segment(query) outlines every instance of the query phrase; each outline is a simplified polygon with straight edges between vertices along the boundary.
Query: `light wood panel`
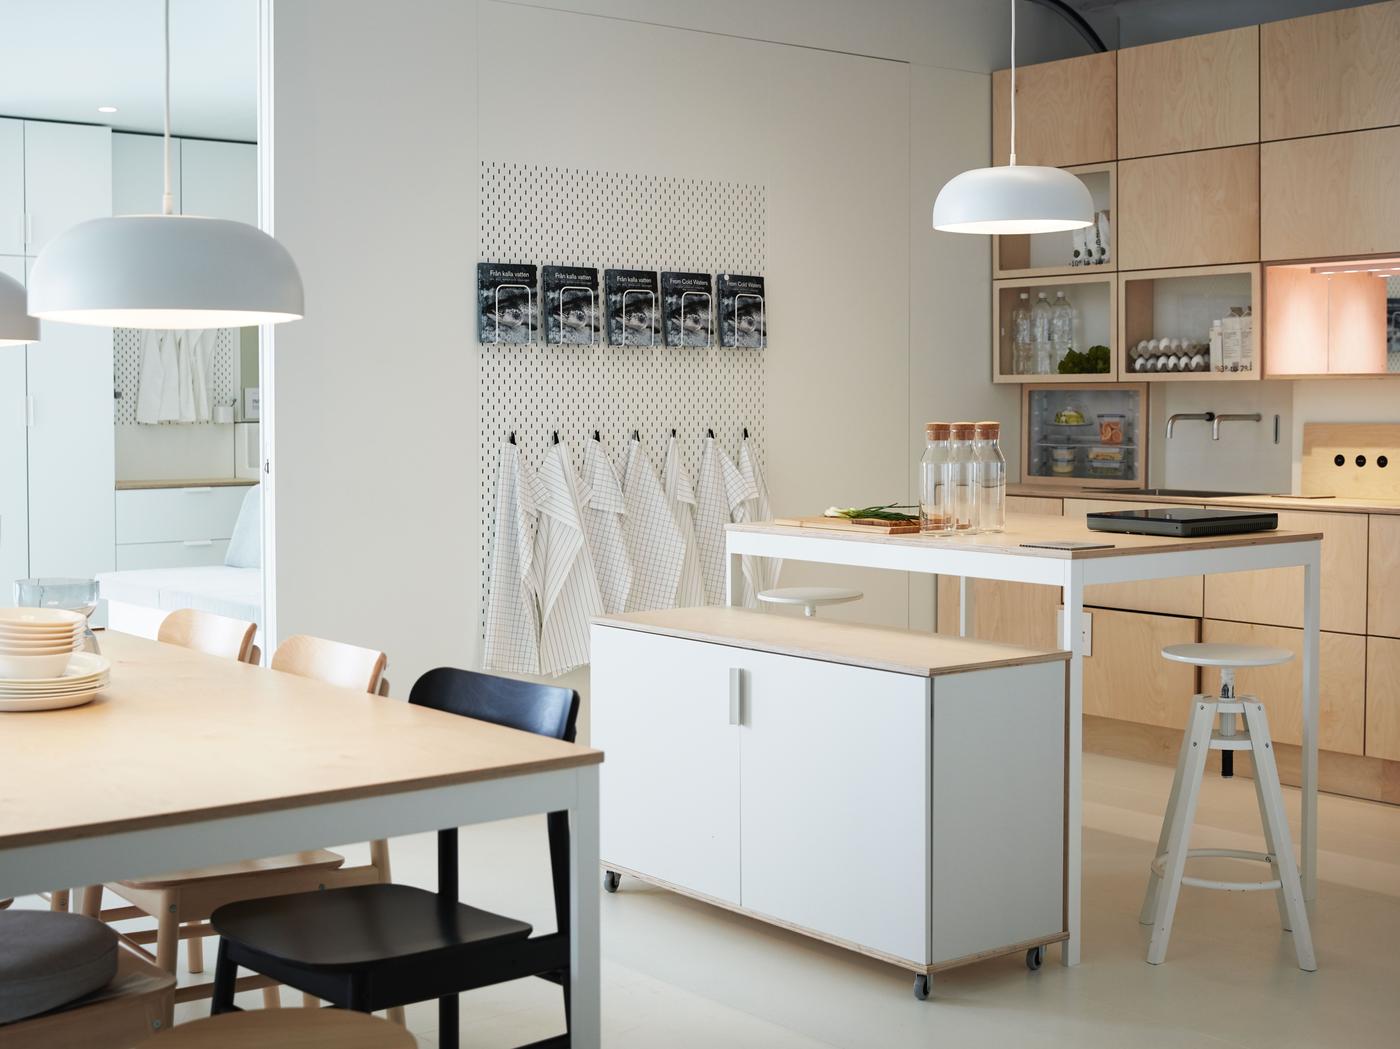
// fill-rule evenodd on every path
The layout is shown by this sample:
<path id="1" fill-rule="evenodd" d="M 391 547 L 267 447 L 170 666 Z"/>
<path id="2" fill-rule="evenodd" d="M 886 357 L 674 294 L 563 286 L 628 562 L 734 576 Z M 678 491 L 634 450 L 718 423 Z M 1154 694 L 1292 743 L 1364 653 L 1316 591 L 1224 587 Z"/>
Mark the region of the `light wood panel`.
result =
<path id="1" fill-rule="evenodd" d="M 1237 673 L 1238 693 L 1257 695 L 1266 708 L 1272 736 L 1280 742 L 1299 745 L 1301 741 L 1301 665 L 1303 634 L 1299 629 L 1207 620 L 1203 623 L 1202 640 L 1207 643 L 1250 644 L 1284 648 L 1294 652 L 1294 660 L 1274 667 L 1241 669 Z M 1320 638 L 1320 719 L 1319 744 L 1322 749 L 1356 755 L 1364 754 L 1366 671 L 1366 637 L 1323 631 Z M 1209 694 L 1219 692 L 1219 672 L 1206 668 L 1201 671 L 1201 691 Z"/>
<path id="2" fill-rule="evenodd" d="M 1120 159 L 1182 152 L 1257 142 L 1259 137 L 1259 27 L 1246 27 L 1125 49 L 1118 51 L 1118 143 Z"/>
<path id="3" fill-rule="evenodd" d="M 596 750 L 335 686 L 106 630 L 100 638 L 104 654 L 112 661 L 111 684 L 87 707 L 5 718 L 6 761 L 0 766 L 0 849 L 152 827 L 180 826 L 213 818 L 273 811 L 600 763 L 603 755 Z M 166 748 L 159 763 L 132 760 L 155 739 L 197 740 L 199 744 Z"/>
<path id="4" fill-rule="evenodd" d="M 1400 250 L 1400 194 L 1394 192 L 1396 173 L 1400 168 L 1400 128 L 1387 128 L 1311 138 L 1265 143 L 1260 147 L 1260 246 L 1263 260 L 1297 259 L 1390 253 Z M 1125 166 L 1120 166 L 1120 198 L 1123 192 Z"/>
<path id="5" fill-rule="evenodd" d="M 1368 578 L 1367 585 L 1367 634 L 1400 639 L 1400 517 L 1376 515 L 1369 518 Z"/>
<path id="6" fill-rule="evenodd" d="M 1386 374 L 1388 343 L 1387 282 L 1370 273 L 1312 273 L 1312 264 L 1267 267 L 1264 334 L 1266 339 L 1264 361 L 1269 376 Z"/>
<path id="7" fill-rule="evenodd" d="M 1017 68 L 1017 163 L 1025 165 L 1071 166 L 1096 163 L 1117 159 L 1117 125 L 1116 52 L 1107 52 Z M 1002 165 L 1008 162 L 1010 78 L 1009 69 L 993 72 L 993 164 Z"/>
<path id="8" fill-rule="evenodd" d="M 1268 23 L 1260 27 L 1261 132 L 1265 140 L 1290 138 L 1400 124 L 1400 2 L 1369 4 L 1344 10 Z"/>
<path id="9" fill-rule="evenodd" d="M 1244 146 L 1123 161 L 1119 164 L 1118 266 L 1120 270 L 1171 268 L 1257 261 L 1260 256 L 1260 162 L 1259 145 Z"/>
<path id="10" fill-rule="evenodd" d="M 1313 423 L 1303 425 L 1302 494 L 1317 496 L 1326 495 L 1392 500 L 1400 500 L 1400 423 Z M 1365 466 L 1357 466 L 1356 455 L 1365 456 Z M 1339 453 L 1345 461 L 1339 467 L 1334 460 Z M 1386 462 L 1385 468 L 1379 465 L 1382 456 Z"/>
<path id="11" fill-rule="evenodd" d="M 1199 641 L 1200 620 L 1102 609 L 1092 610 L 1092 655 L 1084 661 L 1084 713 L 1170 727 L 1183 726 L 1198 684 L 1196 668 L 1162 659 L 1161 651 L 1164 646 Z"/>
<path id="12" fill-rule="evenodd" d="M 218 1015 L 184 1023 L 141 1044 L 136 1049 L 241 1049 L 252 1046 L 270 1049 L 412 1049 L 418 1044 L 413 1036 L 402 1027 L 371 1015 L 335 1009 L 265 1009 Z"/>
<path id="13" fill-rule="evenodd" d="M 1368 528 L 1360 515 L 1317 513 L 1279 510 L 1279 528 L 1288 529 L 1302 528 L 1323 534 L 1321 561 L 1321 627 L 1326 630 L 1358 634 L 1366 633 Z M 1288 568 L 1207 576 L 1205 584 L 1205 614 L 1208 618 L 1295 627 L 1303 626 L 1302 568 Z"/>
<path id="14" fill-rule="evenodd" d="M 1085 588 L 1084 604 L 1092 606 L 1199 618 L 1203 615 L 1204 587 L 1203 577 L 1199 575 L 1137 582 L 1093 585 Z M 1082 521 L 1087 513 L 1165 508 L 1170 504 L 1162 504 L 1066 498 L 1064 502 L 1064 513 L 1067 518 L 1076 518 Z"/>
<path id="15" fill-rule="evenodd" d="M 1369 756 L 1400 762 L 1400 640 L 1392 638 L 1370 637 L 1367 641 L 1366 720 L 1365 753 Z"/>

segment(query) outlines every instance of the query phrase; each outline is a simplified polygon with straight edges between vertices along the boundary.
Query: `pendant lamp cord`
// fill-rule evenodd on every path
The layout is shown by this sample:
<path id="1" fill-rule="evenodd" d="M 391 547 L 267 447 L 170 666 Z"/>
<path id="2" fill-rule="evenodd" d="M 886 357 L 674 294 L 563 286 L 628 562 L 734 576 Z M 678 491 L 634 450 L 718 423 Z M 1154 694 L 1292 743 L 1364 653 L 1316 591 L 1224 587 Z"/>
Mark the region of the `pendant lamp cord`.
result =
<path id="1" fill-rule="evenodd" d="M 162 201 L 162 214 L 166 216 L 173 215 L 173 198 L 171 182 L 171 118 L 170 95 L 170 0 L 165 0 L 164 5 L 164 174 L 164 189 Z"/>
<path id="2" fill-rule="evenodd" d="M 1016 166 L 1016 0 L 1010 0 L 1011 6 L 1011 53 L 1010 76 L 1010 143 L 1009 166 Z"/>

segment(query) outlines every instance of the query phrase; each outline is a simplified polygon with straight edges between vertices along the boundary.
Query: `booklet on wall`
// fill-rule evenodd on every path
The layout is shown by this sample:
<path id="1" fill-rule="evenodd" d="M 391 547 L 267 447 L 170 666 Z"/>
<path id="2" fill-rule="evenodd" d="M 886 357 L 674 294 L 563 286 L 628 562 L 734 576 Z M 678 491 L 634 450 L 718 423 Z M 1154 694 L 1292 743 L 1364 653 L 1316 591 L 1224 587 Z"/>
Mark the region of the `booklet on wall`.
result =
<path id="1" fill-rule="evenodd" d="M 732 348 L 764 348 L 767 342 L 766 315 L 764 293 L 765 281 L 762 276 L 720 274 L 717 278 L 717 290 L 719 302 L 719 320 L 720 346 Z"/>
<path id="2" fill-rule="evenodd" d="M 521 344 L 535 342 L 538 329 L 537 267 L 533 265 L 484 262 L 478 264 L 478 301 L 479 313 L 478 336 L 482 344 Z"/>
<path id="3" fill-rule="evenodd" d="M 542 278 L 546 340 L 548 345 L 591 345 L 599 341 L 600 327 L 599 279 L 597 270 L 591 267 L 559 266 L 546 265 L 542 269 Z"/>
<path id="4" fill-rule="evenodd" d="M 710 273 L 662 272 L 661 277 L 661 292 L 663 307 L 663 327 L 665 343 L 668 347 L 706 347 L 711 344 L 713 325 L 713 305 Z"/>
<path id="5" fill-rule="evenodd" d="M 609 269 L 605 271 L 605 289 L 607 324 L 607 342 L 613 346 L 652 346 L 660 343 L 660 314 L 656 271 Z"/>

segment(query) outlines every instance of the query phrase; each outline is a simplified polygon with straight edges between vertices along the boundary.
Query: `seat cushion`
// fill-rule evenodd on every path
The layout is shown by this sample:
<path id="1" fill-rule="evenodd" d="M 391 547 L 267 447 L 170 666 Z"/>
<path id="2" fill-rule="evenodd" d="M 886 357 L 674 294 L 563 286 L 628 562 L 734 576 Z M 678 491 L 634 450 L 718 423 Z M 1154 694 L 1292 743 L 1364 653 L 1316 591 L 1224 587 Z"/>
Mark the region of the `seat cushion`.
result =
<path id="1" fill-rule="evenodd" d="M 387 959 L 405 959 L 438 951 L 529 937 L 533 928 L 529 924 L 459 903 L 443 903 L 435 893 L 397 884 L 376 884 L 233 903 L 215 910 L 210 921 L 216 931 L 229 940 L 296 965 L 327 969 L 355 968 Z"/>
<path id="2" fill-rule="evenodd" d="M 116 974 L 118 957 L 118 937 L 114 931 L 96 919 L 76 914 L 47 911 L 9 910 L 0 912 L 0 1023 L 8 1023 L 61 1007 L 107 985 Z"/>

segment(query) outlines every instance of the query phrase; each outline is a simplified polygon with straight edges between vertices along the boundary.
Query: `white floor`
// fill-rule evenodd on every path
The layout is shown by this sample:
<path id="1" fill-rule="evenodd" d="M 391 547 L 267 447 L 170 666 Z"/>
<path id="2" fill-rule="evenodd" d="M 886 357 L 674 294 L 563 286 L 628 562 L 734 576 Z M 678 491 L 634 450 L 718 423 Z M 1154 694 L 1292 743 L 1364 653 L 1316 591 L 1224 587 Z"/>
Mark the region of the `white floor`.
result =
<path id="1" fill-rule="evenodd" d="M 1086 761 L 1086 868 L 1084 964 L 1062 969 L 1053 951 L 1041 972 L 1029 972 L 1018 955 L 938 975 L 930 1002 L 914 1000 L 910 976 L 879 963 L 626 880 L 618 894 L 603 896 L 604 1045 L 611 1049 L 705 1049 L 942 1046 L 1213 1047 L 1395 1046 L 1400 1043 L 1400 808 L 1328 796 L 1321 798 L 1322 888 L 1312 914 L 1320 971 L 1300 973 L 1270 895 L 1184 890 L 1167 963 L 1156 968 L 1143 962 L 1148 930 L 1135 920 L 1171 770 L 1094 756 Z M 463 900 L 552 928 L 543 822 L 518 821 L 463 832 Z M 562 1031 L 561 991 L 541 981 L 524 981 L 462 997 L 463 1046 L 507 1048 Z M 1210 779 L 1200 808 L 1194 845 L 1242 845 L 1259 840 L 1250 781 Z M 393 842 L 396 880 L 433 886 L 433 838 L 422 836 Z M 423 1046 L 436 1047 L 436 1006 L 412 1007 L 409 1024 Z M 206 1005 L 193 1003 L 178 1010 L 177 1020 L 205 1014 Z"/>

